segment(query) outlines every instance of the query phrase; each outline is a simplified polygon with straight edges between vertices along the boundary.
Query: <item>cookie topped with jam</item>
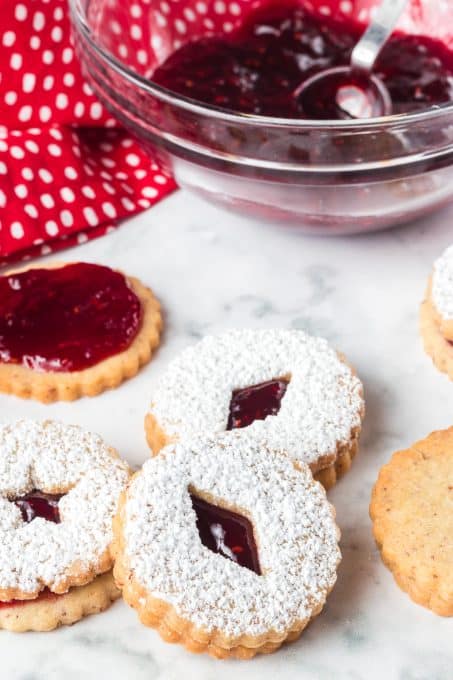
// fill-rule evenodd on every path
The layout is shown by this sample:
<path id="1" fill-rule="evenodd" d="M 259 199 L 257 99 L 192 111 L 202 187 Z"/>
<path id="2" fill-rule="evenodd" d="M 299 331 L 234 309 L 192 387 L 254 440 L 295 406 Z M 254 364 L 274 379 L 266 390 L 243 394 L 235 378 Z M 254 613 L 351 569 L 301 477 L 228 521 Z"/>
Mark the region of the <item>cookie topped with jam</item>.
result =
<path id="1" fill-rule="evenodd" d="M 150 290 L 138 281 L 106 266 L 81 262 L 30 267 L 0 277 L 0 390 L 24 397 L 32 397 L 41 401 L 70 400 L 84 395 L 91 396 L 111 387 L 117 386 L 125 379 L 134 375 L 150 359 L 152 351 L 159 343 L 161 320 L 159 305 Z"/>

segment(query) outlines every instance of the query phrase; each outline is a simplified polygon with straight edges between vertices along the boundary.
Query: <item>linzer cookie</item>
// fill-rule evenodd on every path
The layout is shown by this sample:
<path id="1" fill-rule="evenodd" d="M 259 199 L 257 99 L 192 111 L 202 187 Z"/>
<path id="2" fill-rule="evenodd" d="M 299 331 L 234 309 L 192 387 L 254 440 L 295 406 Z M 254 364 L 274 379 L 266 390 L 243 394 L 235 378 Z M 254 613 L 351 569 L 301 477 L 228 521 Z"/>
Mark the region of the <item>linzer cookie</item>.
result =
<path id="1" fill-rule="evenodd" d="M 425 349 L 438 369 L 453 379 L 453 246 L 450 246 L 435 263 L 433 274 L 429 281 L 425 300 L 422 304 L 420 315 L 420 326 Z"/>
<path id="2" fill-rule="evenodd" d="M 235 433 L 177 443 L 164 449 L 159 456 L 146 462 L 141 472 L 136 474 L 120 501 L 120 510 L 114 521 L 114 576 L 126 602 L 136 609 L 143 624 L 157 629 L 165 641 L 183 643 L 191 652 L 206 652 L 218 658 L 234 657 L 248 659 L 259 653 L 274 652 L 284 642 L 297 639 L 310 620 L 320 612 L 335 582 L 340 555 L 334 509 L 327 501 L 323 487 L 313 480 L 309 467 L 301 463 L 297 468 L 287 456 L 257 442 L 253 436 Z"/>
<path id="3" fill-rule="evenodd" d="M 239 429 L 277 449 L 286 451 L 297 464 L 308 463 L 317 479 L 328 489 L 349 468 L 357 450 L 364 408 L 362 385 L 346 361 L 322 339 L 312 337 L 301 331 L 279 330 L 237 330 L 209 337 L 182 352 L 170 365 L 155 390 L 145 424 L 149 444 L 155 454 L 166 444 L 196 434 Z"/>
<path id="4" fill-rule="evenodd" d="M 159 304 L 151 292 L 137 280 L 103 266 L 83 263 L 43 265 L 0 276 L 0 391 L 45 402 L 60 400 L 72 400 L 82 396 L 93 396 L 106 389 L 116 387 L 125 379 L 134 376 L 142 366 L 150 360 L 153 349 L 158 345 L 161 323 Z"/>
<path id="5" fill-rule="evenodd" d="M 434 432 L 424 440 L 415 443 L 411 448 L 396 453 L 388 464 L 382 468 L 373 491 L 370 509 L 374 533 L 383 560 L 392 572 L 398 584 L 416 602 L 443 616 L 453 616 L 453 428 L 443 431 Z"/>
<path id="6" fill-rule="evenodd" d="M 105 444 L 100 437 L 75 427 L 48 421 L 40 423 L 26 420 L 0 426 L 0 628 L 18 632 L 29 630 L 46 631 L 63 624 L 72 624 L 88 614 L 100 612 L 120 595 L 112 579 L 110 547 L 112 536 L 112 518 L 117 509 L 119 495 L 126 485 L 129 477 L 128 467 L 118 457 L 116 452 Z"/>

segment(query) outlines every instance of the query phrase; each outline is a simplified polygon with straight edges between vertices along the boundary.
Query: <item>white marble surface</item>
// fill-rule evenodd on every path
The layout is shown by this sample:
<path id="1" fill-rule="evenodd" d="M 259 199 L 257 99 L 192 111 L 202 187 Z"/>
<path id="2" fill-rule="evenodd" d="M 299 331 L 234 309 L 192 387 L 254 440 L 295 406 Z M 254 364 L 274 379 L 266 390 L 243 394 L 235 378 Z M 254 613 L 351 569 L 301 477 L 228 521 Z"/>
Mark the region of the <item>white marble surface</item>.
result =
<path id="1" fill-rule="evenodd" d="M 162 643 L 155 632 L 140 625 L 134 612 L 119 602 L 106 613 L 48 634 L 0 634 L 0 678 L 7 680 L 99 679 L 120 680 L 230 680 L 231 676 L 253 680 L 289 679 L 306 680 L 453 680 L 453 619 L 442 619 L 414 604 L 397 588 L 390 573 L 382 565 L 372 539 L 368 508 L 371 488 L 379 468 L 397 448 L 406 446 L 434 429 L 450 426 L 453 414 L 453 385 L 434 369 L 422 349 L 417 328 L 418 308 L 432 261 L 453 238 L 453 209 L 447 210 L 411 226 L 364 237 L 333 239 L 309 238 L 271 226 L 264 226 L 221 212 L 180 191 L 111 235 L 64 254 L 67 259 L 83 259 L 122 268 L 152 286 L 164 304 L 167 330 L 158 356 L 138 377 L 116 390 L 91 400 L 46 406 L 3 396 L 0 400 L 1 418 L 53 417 L 97 430 L 137 467 L 148 455 L 143 433 L 143 416 L 157 376 L 177 351 L 206 333 L 236 326 L 301 328 L 328 338 L 349 357 L 366 385 L 367 413 L 360 455 L 347 475 L 331 493 L 342 531 L 343 560 L 337 584 L 322 615 L 308 628 L 301 640 L 274 655 L 249 662 L 220 662 L 187 654 L 183 648 Z"/>

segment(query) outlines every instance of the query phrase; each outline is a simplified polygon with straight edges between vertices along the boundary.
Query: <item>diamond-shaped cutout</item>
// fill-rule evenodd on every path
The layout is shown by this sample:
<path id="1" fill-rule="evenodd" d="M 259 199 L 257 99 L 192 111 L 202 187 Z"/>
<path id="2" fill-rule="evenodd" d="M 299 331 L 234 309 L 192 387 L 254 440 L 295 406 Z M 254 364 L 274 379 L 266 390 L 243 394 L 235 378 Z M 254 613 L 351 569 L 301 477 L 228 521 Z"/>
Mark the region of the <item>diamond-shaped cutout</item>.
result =
<path id="1" fill-rule="evenodd" d="M 283 377 L 262 383 L 233 391 L 230 405 L 230 409 L 227 430 L 247 427 L 256 420 L 263 420 L 272 415 L 277 415 L 281 407 L 281 403 L 287 388 L 290 381 L 290 377 Z"/>
<path id="2" fill-rule="evenodd" d="M 197 518 L 196 523 L 201 542 L 211 551 L 235 562 L 239 565 L 253 571 L 261 576 L 258 554 L 252 524 L 247 518 L 230 510 L 216 506 L 190 493 L 194 510 Z"/>

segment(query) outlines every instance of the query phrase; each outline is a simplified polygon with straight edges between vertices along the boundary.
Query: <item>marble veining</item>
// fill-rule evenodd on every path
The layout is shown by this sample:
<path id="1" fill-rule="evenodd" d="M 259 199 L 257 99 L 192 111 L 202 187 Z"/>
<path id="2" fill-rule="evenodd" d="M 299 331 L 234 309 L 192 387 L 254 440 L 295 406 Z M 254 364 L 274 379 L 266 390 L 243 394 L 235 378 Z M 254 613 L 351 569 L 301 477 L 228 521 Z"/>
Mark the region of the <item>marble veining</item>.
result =
<path id="1" fill-rule="evenodd" d="M 350 472 L 329 495 L 336 508 L 342 535 L 343 558 L 336 586 L 322 615 L 307 629 L 300 641 L 271 656 L 248 662 L 220 662 L 186 653 L 182 648 L 162 643 L 156 633 L 141 626 L 134 612 L 119 601 L 107 612 L 51 633 L 16 635 L 0 631 L 1 680 L 71 680 L 108 678 L 112 680 L 231 680 L 231 674 L 249 680 L 412 680 L 453 680 L 453 619 L 442 619 L 414 604 L 396 586 L 390 573 L 382 564 L 372 538 L 368 509 L 370 492 L 379 469 L 393 451 L 452 423 L 453 385 L 434 369 L 423 351 L 417 329 L 418 308 L 433 260 L 453 241 L 451 208 L 411 225 L 380 234 L 351 238 L 306 238 L 293 230 L 264 225 L 219 211 L 180 191 L 148 212 L 133 219 L 111 235 L 58 255 L 56 259 L 95 261 L 123 269 L 151 286 L 164 304 L 166 319 L 164 342 L 152 363 L 136 378 L 115 391 L 74 403 L 46 406 L 1 395 L 0 400 L 2 419 L 25 417 L 53 417 L 97 431 L 136 468 L 149 456 L 143 433 L 143 419 L 155 381 L 174 354 L 203 335 L 237 326 L 300 328 L 324 336 L 346 354 L 365 384 L 367 407 L 361 451 Z"/>

